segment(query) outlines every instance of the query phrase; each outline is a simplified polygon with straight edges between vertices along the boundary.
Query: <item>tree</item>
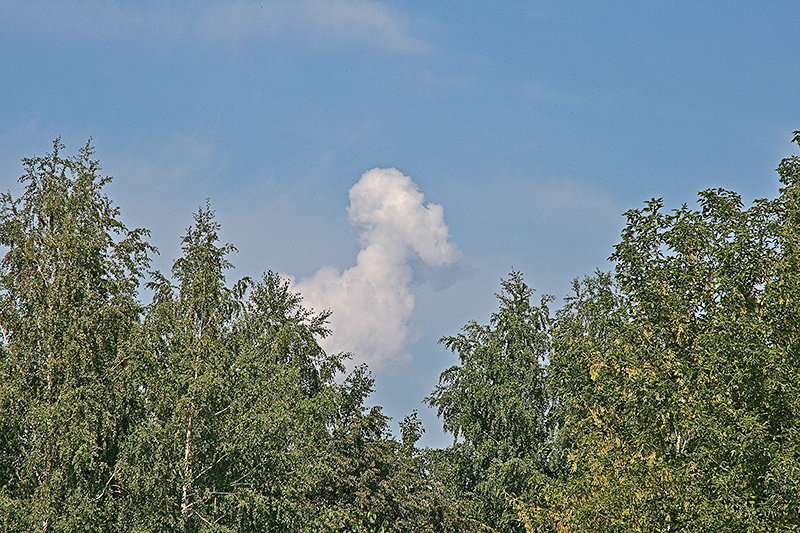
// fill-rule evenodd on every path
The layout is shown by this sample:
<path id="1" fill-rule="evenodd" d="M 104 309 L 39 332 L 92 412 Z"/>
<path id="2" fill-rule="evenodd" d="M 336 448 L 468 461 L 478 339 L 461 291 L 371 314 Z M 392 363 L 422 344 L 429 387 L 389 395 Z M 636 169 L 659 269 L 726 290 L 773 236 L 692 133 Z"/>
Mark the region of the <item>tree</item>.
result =
<path id="1" fill-rule="evenodd" d="M 330 312 L 315 313 L 301 306 L 301 297 L 290 290 L 289 282 L 270 271 L 256 284 L 245 279 L 227 289 L 224 273 L 232 246 L 218 244 L 218 226 L 209 207 L 199 210 L 183 241 L 183 254 L 173 265 L 174 283 L 156 274 L 154 302 L 147 310 L 143 337 L 147 354 L 137 372 L 138 386 L 144 397 L 146 418 L 128 441 L 121 475 L 128 500 L 117 527 L 128 530 L 193 531 L 445 531 L 443 505 L 413 452 L 389 437 L 387 419 L 379 407 L 365 407 L 373 382 L 365 366 L 357 368 L 340 382 L 336 379 L 348 354 L 326 354 L 317 341 L 329 333 L 326 322 Z"/>
<path id="2" fill-rule="evenodd" d="M 746 210 L 738 194 L 716 188 L 700 192 L 700 210 L 683 207 L 665 215 L 660 200 L 651 200 L 644 208 L 627 212 L 628 223 L 611 259 L 617 263 L 613 277 L 600 275 L 576 286 L 576 295 L 556 319 L 550 369 L 552 392 L 558 396 L 559 443 L 568 468 L 561 482 L 554 484 L 544 514 L 565 530 L 583 529 L 644 530 L 658 526 L 669 531 L 692 531 L 722 528 L 729 531 L 796 530 L 800 525 L 800 469 L 800 373 L 798 319 L 800 227 L 800 159 L 793 157 L 784 160 L 778 169 L 783 187 L 775 200 L 758 199 Z"/>
<path id="3" fill-rule="evenodd" d="M 227 455 L 224 445 L 226 414 L 232 402 L 229 380 L 236 356 L 232 322 L 241 310 L 241 298 L 246 286 L 246 279 L 229 289 L 225 283 L 224 271 L 231 266 L 226 257 L 234 248 L 230 245 L 218 245 L 218 225 L 209 206 L 196 212 L 193 223 L 182 240 L 183 255 L 174 262 L 172 272 L 176 282 L 175 286 L 157 272 L 150 286 L 155 292 L 144 322 L 143 340 L 147 353 L 138 369 L 137 378 L 146 411 L 146 419 L 128 443 L 125 467 L 125 489 L 130 495 L 126 521 L 144 529 L 168 531 L 197 531 L 203 523 L 213 528 L 219 484 L 224 481 Z"/>
<path id="4" fill-rule="evenodd" d="M 93 149 L 88 141 L 77 156 L 61 157 L 62 143 L 56 139 L 51 154 L 23 159 L 25 173 L 19 180 L 25 187 L 23 195 L 15 200 L 9 192 L 0 197 L 0 243 L 7 249 L 0 265 L 0 330 L 2 334 L 2 357 L 0 365 L 0 521 L 11 529 L 33 531 L 102 530 L 107 516 L 112 516 L 117 500 L 117 461 L 123 441 L 137 422 L 141 407 L 127 380 L 130 362 L 137 356 L 131 341 L 137 330 L 141 310 L 135 296 L 151 247 L 145 242 L 146 230 L 128 230 L 119 219 L 119 211 L 101 191 L 111 178 L 101 176 L 99 163 L 92 159 Z"/>
<path id="5" fill-rule="evenodd" d="M 493 314 L 487 326 L 470 321 L 457 336 L 444 337 L 439 341 L 458 354 L 461 364 L 445 370 L 427 402 L 437 408 L 445 429 L 454 436 L 454 445 L 440 456 L 440 464 L 452 464 L 446 470 L 455 491 L 463 501 L 465 515 L 480 523 L 502 530 L 521 529 L 513 500 L 522 493 L 529 493 L 540 474 L 549 470 L 549 434 L 546 417 L 551 403 L 545 388 L 545 366 L 549 345 L 549 297 L 544 297 L 538 307 L 531 304 L 532 291 L 519 272 L 514 271 L 502 283 L 498 311 Z"/>

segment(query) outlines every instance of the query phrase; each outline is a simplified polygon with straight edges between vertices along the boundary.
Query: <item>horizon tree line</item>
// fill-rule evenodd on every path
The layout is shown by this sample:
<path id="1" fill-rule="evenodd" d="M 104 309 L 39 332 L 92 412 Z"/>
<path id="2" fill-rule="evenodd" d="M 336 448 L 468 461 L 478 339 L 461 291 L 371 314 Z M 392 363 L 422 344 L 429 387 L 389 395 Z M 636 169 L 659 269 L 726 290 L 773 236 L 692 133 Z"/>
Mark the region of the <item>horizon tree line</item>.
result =
<path id="1" fill-rule="evenodd" d="M 454 444 L 441 450 L 416 446 L 424 428 L 413 412 L 400 422 L 400 437 L 394 437 L 380 406 L 366 405 L 374 384 L 366 365 L 345 373 L 346 353 L 328 354 L 320 346 L 331 311 L 312 313 L 281 276 L 269 270 L 259 279 L 227 280 L 233 246 L 219 242 L 219 226 L 208 203 L 197 210 L 169 274 L 150 271 L 149 231 L 127 228 L 103 188 L 112 178 L 102 176 L 90 142 L 70 157 L 58 138 L 47 155 L 23 159 L 22 194 L 0 196 L 0 353 L 0 528 L 4 531 L 172 531 L 177 532 L 322 531 L 761 531 L 798 531 L 800 519 L 800 157 L 787 157 L 778 166 L 781 186 L 775 199 L 757 199 L 747 208 L 735 192 L 712 188 L 699 193 L 698 206 L 666 210 L 658 198 L 625 213 L 627 223 L 610 257 L 615 269 L 576 280 L 562 307 L 551 311 L 552 296 L 533 301 L 534 291 L 517 270 L 501 281 L 497 310 L 486 325 L 472 321 L 440 342 L 459 358 L 424 401 L 436 409 Z M 139 301 L 142 286 L 153 292 L 149 304 Z"/>

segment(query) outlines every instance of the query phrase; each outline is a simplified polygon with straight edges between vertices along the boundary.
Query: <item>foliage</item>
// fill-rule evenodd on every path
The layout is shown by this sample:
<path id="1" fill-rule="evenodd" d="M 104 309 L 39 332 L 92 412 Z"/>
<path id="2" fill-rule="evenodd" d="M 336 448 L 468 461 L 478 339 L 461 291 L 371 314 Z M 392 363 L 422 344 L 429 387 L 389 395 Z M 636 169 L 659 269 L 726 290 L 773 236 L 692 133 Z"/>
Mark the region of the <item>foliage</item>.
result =
<path id="1" fill-rule="evenodd" d="M 560 397 L 558 441 L 570 469 L 549 495 L 551 519 L 565 530 L 583 529 L 648 530 L 655 524 L 669 531 L 724 529 L 729 531 L 796 530 L 800 525 L 800 468 L 800 367 L 797 323 L 800 282 L 798 266 L 800 161 L 795 157 L 784 160 L 778 168 L 783 186 L 776 200 L 758 199 L 746 210 L 737 194 L 717 188 L 701 192 L 697 211 L 684 206 L 666 215 L 659 200 L 651 200 L 644 209 L 628 211 L 628 223 L 612 257 L 616 264 L 614 277 L 601 275 L 577 285 L 574 297 L 557 317 L 550 370 L 552 391 Z"/>
<path id="2" fill-rule="evenodd" d="M 0 242 L 6 249 L 0 274 L 0 324 L 3 334 L 0 391 L 0 528 L 11 531 L 446 531 L 449 514 L 415 444 L 421 429 L 411 416 L 406 422 L 404 443 L 396 442 L 388 433 L 388 420 L 379 407 L 365 407 L 373 382 L 365 366 L 340 379 L 347 354 L 326 354 L 317 342 L 327 334 L 327 311 L 317 314 L 305 309 L 287 281 L 270 271 L 257 283 L 245 278 L 229 287 L 225 276 L 233 246 L 219 244 L 219 227 L 209 206 L 199 209 L 182 242 L 182 255 L 173 264 L 171 278 L 151 272 L 152 304 L 143 308 L 137 301 L 138 286 L 151 252 L 144 230 L 127 230 L 102 188 L 110 179 L 100 177 L 88 143 L 77 157 L 61 158 L 58 140 L 51 155 L 24 160 L 26 190 L 19 200 L 3 194 Z"/>
<path id="3" fill-rule="evenodd" d="M 401 450 L 401 445 L 389 438 L 387 419 L 378 407 L 367 408 L 363 405 L 373 386 L 366 367 L 358 367 L 339 384 L 334 377 L 343 369 L 344 355 L 328 355 L 320 348 L 317 339 L 327 334 L 327 312 L 317 315 L 303 308 L 299 295 L 290 292 L 288 283 L 270 271 L 258 284 L 243 280 L 230 289 L 225 288 L 223 273 L 231 247 L 217 245 L 217 225 L 209 208 L 199 210 L 184 240 L 184 255 L 174 263 L 175 286 L 157 275 L 155 299 L 145 319 L 148 360 L 142 369 L 140 390 L 145 391 L 148 416 L 129 446 L 125 472 L 129 475 L 131 496 L 125 522 L 143 530 L 180 531 L 322 531 L 326 530 L 389 531 L 425 530 L 425 525 L 443 515 L 427 495 L 423 473 Z"/>
<path id="4" fill-rule="evenodd" d="M 107 182 L 88 142 L 77 156 L 65 157 L 57 139 L 50 154 L 23 160 L 22 196 L 0 196 L 0 438 L 0 529 L 11 531 L 279 531 L 653 531 L 797 531 L 800 525 L 800 158 L 785 158 L 777 169 L 782 183 L 777 199 L 758 199 L 746 208 L 737 193 L 716 188 L 699 193 L 699 206 L 666 212 L 660 199 L 626 213 L 627 224 L 611 257 L 616 269 L 577 281 L 563 307 L 551 315 L 549 296 L 532 305 L 533 291 L 516 270 L 502 282 L 498 308 L 485 326 L 474 322 L 440 342 L 459 356 L 459 364 L 445 370 L 427 402 L 436 409 L 454 443 L 441 451 L 415 447 L 424 430 L 415 412 L 400 422 L 400 441 L 392 437 L 382 408 L 366 404 L 375 383 L 364 365 L 345 373 L 347 354 L 327 354 L 320 346 L 331 311 L 309 311 L 287 281 L 269 270 L 258 282 L 246 278 L 229 286 L 226 275 L 233 246 L 219 243 L 219 226 L 208 204 L 198 210 L 169 276 L 150 272 L 151 304 L 142 307 L 137 295 L 152 252 L 145 229 L 128 230 L 102 189 Z"/>
<path id="5" fill-rule="evenodd" d="M 440 342 L 458 354 L 461 364 L 445 370 L 440 377 L 439 383 L 427 400 L 429 404 L 437 408 L 445 429 L 454 435 L 454 444 L 446 453 L 437 455 L 466 517 L 494 528 L 510 531 L 521 528 L 508 493 L 517 494 L 529 491 L 534 472 L 548 470 L 548 438 L 547 417 L 550 401 L 546 392 L 544 363 L 549 343 L 549 297 L 544 297 L 538 307 L 531 304 L 532 291 L 515 270 L 502 284 L 502 292 L 498 294 L 499 310 L 492 315 L 488 326 L 470 321 L 457 336 L 442 338 Z"/>
<path id="6" fill-rule="evenodd" d="M 99 165 L 88 142 L 76 157 L 61 157 L 62 144 L 57 139 L 47 156 L 24 159 L 25 174 L 19 180 L 26 187 L 20 199 L 3 193 L 0 217 L 0 244 L 7 248 L 0 269 L 0 326 L 3 336 L 0 384 L 0 522 L 18 524 L 18 530 L 98 530 L 116 500 L 116 466 L 120 449 L 139 416 L 141 404 L 128 380 L 130 360 L 137 355 L 131 339 L 137 334 L 140 308 L 136 300 L 137 287 L 151 249 L 144 240 L 146 230 L 129 230 L 118 220 L 118 211 L 100 189 L 111 179 L 99 176 Z"/>
<path id="7" fill-rule="evenodd" d="M 758 199 L 747 209 L 736 193 L 716 188 L 700 192 L 698 210 L 684 206 L 665 214 L 661 200 L 651 200 L 644 208 L 629 211 L 622 239 L 611 256 L 616 270 L 574 282 L 574 292 L 552 321 L 529 319 L 532 307 L 508 303 L 526 298 L 504 298 L 489 327 L 470 323 L 461 335 L 442 340 L 459 354 L 462 364 L 445 371 L 428 402 L 438 407 L 445 428 L 457 437 L 452 447 L 439 454 L 439 473 L 452 481 L 457 501 L 480 525 L 498 529 L 553 530 L 668 531 L 794 531 L 800 529 L 800 332 L 800 157 L 784 159 L 778 169 L 782 185 L 776 200 Z M 526 294 L 517 274 L 502 283 L 507 294 Z M 531 343 L 504 344 L 502 332 L 510 328 Z M 528 414 L 529 424 L 506 424 Z M 514 325 L 530 323 L 534 326 L 515 330 Z M 547 317 L 545 305 L 535 316 Z M 511 470 L 509 478 L 498 473 Z"/>

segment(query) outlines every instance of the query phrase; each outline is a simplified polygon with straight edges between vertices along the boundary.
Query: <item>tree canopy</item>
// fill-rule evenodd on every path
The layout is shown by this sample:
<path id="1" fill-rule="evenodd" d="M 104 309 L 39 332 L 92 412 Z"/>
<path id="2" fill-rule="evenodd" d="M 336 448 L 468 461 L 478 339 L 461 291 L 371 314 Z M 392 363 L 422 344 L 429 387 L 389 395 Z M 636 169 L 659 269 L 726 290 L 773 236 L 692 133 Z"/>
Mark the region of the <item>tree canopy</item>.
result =
<path id="1" fill-rule="evenodd" d="M 530 291 L 515 271 L 503 282 L 499 310 L 485 327 L 470 322 L 460 335 L 441 340 L 458 354 L 462 364 L 444 371 L 430 399 L 456 440 L 444 460 L 458 502 L 468 502 L 466 513 L 484 526 L 499 530 L 702 531 L 794 531 L 800 528 L 800 341 L 798 308 L 800 284 L 800 158 L 785 158 L 777 168 L 782 186 L 776 199 L 757 199 L 747 209 L 736 192 L 719 189 L 701 191 L 696 210 L 686 205 L 667 213 L 660 198 L 627 212 L 627 224 L 611 256 L 615 270 L 575 281 L 573 293 L 551 319 L 544 302 L 538 309 L 527 304 Z"/>
<path id="2" fill-rule="evenodd" d="M 533 291 L 524 281 L 521 273 L 514 271 L 502 284 L 502 292 L 497 295 L 499 307 L 486 326 L 470 321 L 457 336 L 443 337 L 440 342 L 458 354 L 461 364 L 445 370 L 441 375 L 439 384 L 427 399 L 430 405 L 436 407 L 446 430 L 454 435 L 455 443 L 446 453 L 440 456 L 441 469 L 448 472 L 448 482 L 466 517 L 499 530 L 509 531 L 519 527 L 516 511 L 508 500 L 507 490 L 518 491 L 529 483 L 534 472 L 548 472 L 547 428 L 548 398 L 545 381 L 545 365 L 549 341 L 549 297 L 544 297 L 539 306 L 534 306 L 531 301 Z"/>
<path id="3" fill-rule="evenodd" d="M 577 280 L 563 305 L 551 311 L 552 296 L 533 301 L 534 290 L 517 270 L 501 281 L 497 309 L 485 324 L 472 321 L 440 342 L 458 357 L 425 401 L 435 409 L 454 442 L 442 450 L 416 447 L 424 428 L 414 412 L 401 421 L 397 439 L 381 407 L 367 404 L 375 382 L 364 365 L 345 372 L 348 354 L 323 351 L 330 313 L 307 310 L 286 279 L 268 269 L 260 279 L 227 280 L 234 246 L 219 242 L 219 225 L 208 203 L 197 210 L 169 274 L 148 271 L 153 249 L 146 229 L 128 229 L 103 188 L 111 178 L 102 176 L 89 142 L 73 157 L 57 139 L 50 154 L 23 159 L 22 194 L 0 196 L 0 489 L 0 525 L 4 531 L 161 531 L 186 532 L 325 531 L 372 532 L 409 531 L 800 531 L 800 157 L 787 157 L 777 167 L 781 185 L 774 199 L 757 199 L 747 207 L 737 193 L 717 188 L 699 192 L 697 205 L 667 210 L 659 198 L 626 213 L 627 223 L 610 257 L 614 269 Z M 149 304 L 140 302 L 142 285 L 153 295 Z"/>
<path id="4" fill-rule="evenodd" d="M 347 354 L 326 354 L 317 341 L 327 335 L 327 312 L 318 315 L 306 309 L 287 282 L 269 270 L 260 281 L 244 279 L 229 286 L 225 275 L 234 246 L 218 243 L 219 226 L 210 207 L 200 208 L 182 240 L 182 255 L 175 260 L 170 278 L 156 271 L 148 275 L 154 299 L 148 306 L 138 303 L 138 286 L 145 277 L 151 248 L 145 230 L 127 230 L 102 188 L 111 178 L 101 176 L 89 143 L 75 157 L 62 157 L 63 144 L 56 140 L 52 154 L 25 160 L 24 194 L 18 199 L 3 194 L 0 218 L 0 243 L 7 248 L 0 273 L 0 325 L 3 337 L 0 371 L 0 523 L 6 531 L 446 531 L 447 509 L 427 475 L 423 458 L 413 447 L 420 430 L 409 418 L 404 443 L 394 440 L 382 409 L 364 404 L 374 384 L 365 366 L 342 377 Z"/>
<path id="5" fill-rule="evenodd" d="M 569 470 L 549 495 L 549 509 L 564 529 L 580 529 L 590 522 L 604 529 L 644 530 L 656 524 L 671 531 L 692 531 L 722 528 L 729 531 L 796 530 L 800 525 L 800 468 L 800 361 L 798 349 L 799 229 L 800 159 L 793 157 L 784 160 L 778 169 L 782 186 L 776 199 L 757 199 L 746 209 L 737 193 L 716 188 L 700 192 L 698 210 L 684 206 L 665 214 L 661 200 L 652 200 L 643 208 L 627 212 L 628 223 L 612 256 L 616 271 L 575 284 L 575 295 L 556 319 L 550 369 L 552 394 L 557 398 L 558 440 Z"/>

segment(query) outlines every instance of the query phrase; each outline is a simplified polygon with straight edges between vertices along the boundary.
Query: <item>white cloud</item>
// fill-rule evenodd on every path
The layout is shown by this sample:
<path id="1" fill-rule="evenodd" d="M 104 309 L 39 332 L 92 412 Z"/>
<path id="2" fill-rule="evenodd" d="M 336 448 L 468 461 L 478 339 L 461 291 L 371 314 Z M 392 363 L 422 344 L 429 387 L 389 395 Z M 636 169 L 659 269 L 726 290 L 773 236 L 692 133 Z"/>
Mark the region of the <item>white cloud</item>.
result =
<path id="1" fill-rule="evenodd" d="M 6 24 L 34 33 L 41 37 L 122 39 L 127 38 L 145 39 L 161 46 L 183 42 L 238 46 L 244 43 L 254 43 L 304 46 L 319 50 L 348 46 L 402 52 L 419 52 L 428 49 L 428 44 L 410 32 L 410 19 L 374 0 L 301 0 L 290 2 L 277 0 L 258 2 L 247 0 L 220 2 L 173 4 L 136 3 L 94 0 L 76 4 L 57 2 L 22 2 L 9 6 L 4 16 Z"/>
<path id="2" fill-rule="evenodd" d="M 449 239 L 449 231 L 444 221 L 442 206 L 424 202 L 424 196 L 412 180 L 395 169 L 374 169 L 365 173 L 350 190 L 349 220 L 359 234 L 361 249 L 358 253 L 355 266 L 342 271 L 332 267 L 324 267 L 312 276 L 295 283 L 294 288 L 302 294 L 307 305 L 316 309 L 333 309 L 331 323 L 334 334 L 323 344 L 328 351 L 352 351 L 357 362 L 367 362 L 372 368 L 383 368 L 400 365 L 411 359 L 406 346 L 414 340 L 411 325 L 416 300 L 411 286 L 412 270 L 408 262 L 417 256 L 425 263 L 432 266 L 446 266 L 458 260 L 461 255 L 456 246 Z"/>

